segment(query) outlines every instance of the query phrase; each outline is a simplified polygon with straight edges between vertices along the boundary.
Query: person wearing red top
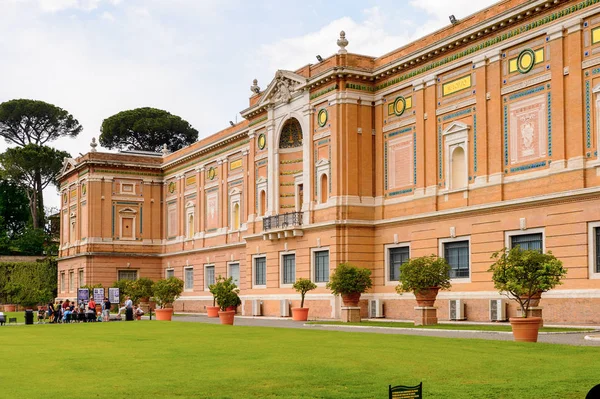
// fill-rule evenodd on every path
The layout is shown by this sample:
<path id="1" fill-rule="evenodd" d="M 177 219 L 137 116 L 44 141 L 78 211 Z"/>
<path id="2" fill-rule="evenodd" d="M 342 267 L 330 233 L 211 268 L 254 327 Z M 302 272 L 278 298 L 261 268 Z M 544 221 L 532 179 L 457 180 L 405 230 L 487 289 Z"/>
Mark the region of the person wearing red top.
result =
<path id="1" fill-rule="evenodd" d="M 93 310 L 95 313 L 96 305 L 96 304 L 93 298 L 88 302 L 88 309 Z"/>
<path id="2" fill-rule="evenodd" d="M 69 307 L 69 301 L 68 299 L 66 300 L 62 303 L 62 309 L 64 310 Z"/>

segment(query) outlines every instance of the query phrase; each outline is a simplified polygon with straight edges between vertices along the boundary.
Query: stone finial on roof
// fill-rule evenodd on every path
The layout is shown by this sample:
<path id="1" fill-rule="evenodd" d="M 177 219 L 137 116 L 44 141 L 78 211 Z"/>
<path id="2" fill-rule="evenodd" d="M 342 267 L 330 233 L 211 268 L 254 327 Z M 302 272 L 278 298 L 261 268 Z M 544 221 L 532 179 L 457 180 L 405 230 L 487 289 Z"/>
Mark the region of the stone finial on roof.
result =
<path id="1" fill-rule="evenodd" d="M 164 143 L 161 151 L 164 157 L 165 156 L 167 155 L 171 152 L 168 149 L 166 142 L 165 145 Z"/>
<path id="2" fill-rule="evenodd" d="M 253 84 L 250 88 L 250 89 L 252 92 L 257 94 L 260 93 L 260 86 L 259 88 L 257 79 L 255 79 L 253 80 Z"/>
<path id="3" fill-rule="evenodd" d="M 346 54 L 347 52 L 347 50 L 345 48 L 349 43 L 347 39 L 345 37 L 345 32 L 342 30 L 340 33 L 340 37 L 337 41 L 337 45 L 341 48 L 338 50 L 338 54 Z"/>
<path id="4" fill-rule="evenodd" d="M 92 137 L 92 142 L 91 140 L 90 147 L 91 147 L 90 152 L 97 152 L 96 148 L 98 144 L 97 143 L 95 137 Z"/>

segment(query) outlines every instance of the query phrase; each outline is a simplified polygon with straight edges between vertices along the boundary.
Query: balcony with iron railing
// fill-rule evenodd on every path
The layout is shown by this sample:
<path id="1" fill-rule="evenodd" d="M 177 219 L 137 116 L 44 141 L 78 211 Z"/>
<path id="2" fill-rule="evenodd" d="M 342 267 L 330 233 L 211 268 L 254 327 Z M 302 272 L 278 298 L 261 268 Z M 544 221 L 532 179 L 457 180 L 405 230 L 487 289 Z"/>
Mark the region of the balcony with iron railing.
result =
<path id="1" fill-rule="evenodd" d="M 300 236 L 304 235 L 302 229 L 303 219 L 303 212 L 291 212 L 289 213 L 281 214 L 265 217 L 263 219 L 263 235 L 269 239 L 277 239 L 285 237 Z"/>

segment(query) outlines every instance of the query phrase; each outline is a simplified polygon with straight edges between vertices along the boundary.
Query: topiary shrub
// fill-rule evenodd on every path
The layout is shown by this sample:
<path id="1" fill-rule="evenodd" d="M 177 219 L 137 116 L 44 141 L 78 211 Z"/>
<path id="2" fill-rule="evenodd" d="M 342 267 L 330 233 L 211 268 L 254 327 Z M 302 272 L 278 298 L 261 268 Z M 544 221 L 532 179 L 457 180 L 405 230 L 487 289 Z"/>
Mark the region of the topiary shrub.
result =
<path id="1" fill-rule="evenodd" d="M 171 277 L 169 278 L 156 281 L 153 286 L 153 295 L 156 302 L 159 307 L 162 308 L 172 307 L 174 301 L 180 296 L 183 291 L 184 283 L 183 281 L 175 277 Z"/>
<path id="2" fill-rule="evenodd" d="M 438 287 L 441 289 L 447 289 L 451 287 L 449 274 L 451 268 L 445 259 L 433 255 L 428 256 L 424 256 L 411 259 L 400 266 L 399 284 L 395 290 L 400 294 L 407 292 L 419 293 L 433 287 Z"/>
<path id="3" fill-rule="evenodd" d="M 301 301 L 300 308 L 303 308 L 306 293 L 317 288 L 316 284 L 311 281 L 311 280 L 303 278 L 299 278 L 293 285 L 294 289 L 301 294 Z"/>
<path id="4" fill-rule="evenodd" d="M 371 270 L 364 268 L 359 268 L 348 263 L 340 263 L 330 277 L 330 281 L 327 283 L 326 287 L 331 290 L 334 295 L 345 295 L 350 294 L 363 293 L 368 289 L 372 287 Z"/>

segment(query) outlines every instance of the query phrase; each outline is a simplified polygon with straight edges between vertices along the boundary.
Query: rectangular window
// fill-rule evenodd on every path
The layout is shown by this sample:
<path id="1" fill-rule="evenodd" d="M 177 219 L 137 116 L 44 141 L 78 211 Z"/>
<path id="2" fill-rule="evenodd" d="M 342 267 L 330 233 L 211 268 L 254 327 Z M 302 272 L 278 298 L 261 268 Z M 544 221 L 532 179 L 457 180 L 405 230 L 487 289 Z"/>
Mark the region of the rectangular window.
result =
<path id="1" fill-rule="evenodd" d="M 450 242 L 444 243 L 444 257 L 451 267 L 450 274 L 451 278 L 469 278 L 469 241 L 457 241 L 455 242 Z"/>
<path id="2" fill-rule="evenodd" d="M 74 273 L 75 272 L 71 271 L 69 273 L 69 292 L 74 292 Z"/>
<path id="3" fill-rule="evenodd" d="M 257 285 L 266 285 L 266 257 L 260 257 L 254 259 L 254 280 L 255 278 L 254 284 Z"/>
<path id="4" fill-rule="evenodd" d="M 510 237 L 511 248 L 515 248 L 518 244 L 522 250 L 532 250 L 543 251 L 543 237 L 542 233 L 535 233 L 537 234 L 532 234 L 514 235 Z"/>
<path id="5" fill-rule="evenodd" d="M 65 282 L 65 273 L 63 272 L 61 272 L 60 279 L 60 292 L 65 292 L 66 287 Z"/>
<path id="6" fill-rule="evenodd" d="M 240 280 L 240 267 L 239 263 L 233 263 L 229 264 L 229 277 L 232 277 L 233 283 L 237 285 L 239 288 Z"/>
<path id="7" fill-rule="evenodd" d="M 595 271 L 596 273 L 600 273 L 600 227 L 597 227 L 593 230 L 595 230 Z"/>
<path id="8" fill-rule="evenodd" d="M 79 287 L 81 287 L 86 284 L 84 284 L 84 271 L 83 269 L 79 269 Z"/>
<path id="9" fill-rule="evenodd" d="M 287 255 L 283 255 L 282 259 L 283 265 L 282 272 L 283 280 L 283 284 L 293 284 L 295 281 L 295 254 L 291 254 Z"/>
<path id="10" fill-rule="evenodd" d="M 208 289 L 210 285 L 215 284 L 215 269 L 214 265 L 209 265 L 211 266 L 205 266 L 205 289 Z"/>
<path id="11" fill-rule="evenodd" d="M 394 248 L 389 248 L 389 281 L 398 281 L 400 274 L 400 266 L 409 260 L 409 247 L 398 247 Z"/>
<path id="12" fill-rule="evenodd" d="M 174 269 L 167 269 L 166 272 L 166 279 L 173 277 L 174 277 Z"/>
<path id="13" fill-rule="evenodd" d="M 329 252 L 327 249 L 322 251 L 314 251 L 314 258 L 315 272 L 314 281 L 317 283 L 329 282 Z"/>
<path id="14" fill-rule="evenodd" d="M 137 280 L 137 270 L 119 270 L 118 273 L 118 280 L 130 280 L 132 281 Z"/>
<path id="15" fill-rule="evenodd" d="M 193 290 L 193 282 L 194 276 L 193 269 L 194 268 L 190 267 L 184 269 L 184 289 L 187 290 Z"/>

